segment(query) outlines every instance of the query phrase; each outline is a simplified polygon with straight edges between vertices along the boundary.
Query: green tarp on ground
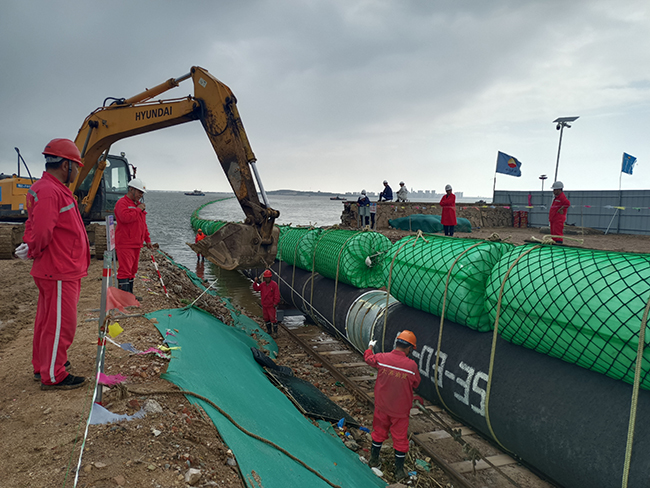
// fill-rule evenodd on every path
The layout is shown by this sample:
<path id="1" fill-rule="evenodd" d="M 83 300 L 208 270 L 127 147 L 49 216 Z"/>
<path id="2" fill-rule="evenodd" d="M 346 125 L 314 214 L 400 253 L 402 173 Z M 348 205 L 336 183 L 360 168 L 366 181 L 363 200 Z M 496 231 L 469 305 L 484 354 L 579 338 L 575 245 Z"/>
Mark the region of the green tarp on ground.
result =
<path id="1" fill-rule="evenodd" d="M 403 230 L 416 231 L 420 230 L 425 233 L 438 233 L 444 231 L 443 226 L 441 223 L 441 215 L 418 214 L 414 214 L 409 216 L 389 220 L 389 225 L 396 229 Z M 469 220 L 464 218 L 457 218 L 457 224 L 455 227 L 455 232 L 462 232 L 471 233 L 471 224 Z"/>
<path id="2" fill-rule="evenodd" d="M 254 341 L 243 332 L 224 324 L 206 312 L 193 307 L 182 309 L 160 310 L 145 316 L 158 320 L 156 326 L 162 334 L 168 329 L 177 330 L 175 338 L 181 348 L 175 352 L 164 378 L 184 389 L 208 398 L 226 412 L 242 427 L 280 446 L 318 472 L 332 483 L 342 487 L 385 487 L 385 483 L 374 475 L 368 467 L 359 461 L 358 455 L 346 448 L 340 440 L 325 433 L 303 416 L 287 398 L 270 383 L 250 352 L 250 347 L 255 346 Z M 326 488 L 330 485 L 276 449 L 244 433 L 209 404 L 192 396 L 187 396 L 189 401 L 200 405 L 212 419 L 225 443 L 232 449 L 248 488 Z"/>

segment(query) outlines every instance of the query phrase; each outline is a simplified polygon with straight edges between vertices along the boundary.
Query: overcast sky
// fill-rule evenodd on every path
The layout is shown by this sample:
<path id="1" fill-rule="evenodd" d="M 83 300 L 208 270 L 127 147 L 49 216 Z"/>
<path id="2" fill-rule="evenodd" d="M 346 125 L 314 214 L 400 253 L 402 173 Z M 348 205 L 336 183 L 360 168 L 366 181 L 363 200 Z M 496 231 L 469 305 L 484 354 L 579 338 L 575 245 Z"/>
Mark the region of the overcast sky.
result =
<path id="1" fill-rule="evenodd" d="M 70 1 L 21 0 L 0 2 L 0 172 L 15 172 L 17 157 L 13 147 L 19 147 L 33 174 L 42 172 L 44 144 L 56 137 L 75 138 L 84 119 L 108 97 L 129 97 L 173 77 L 180 77 L 196 65 L 204 67 L 233 90 L 266 190 L 291 189 L 341 192 L 380 191 L 386 178 L 395 190 L 402 179 L 409 188 L 442 191 L 447 182 L 466 195 L 491 197 L 498 150 L 522 161 L 522 177 L 497 176 L 497 189 L 538 190 L 542 173 L 548 175 L 546 189 L 552 183 L 560 135 L 552 121 L 561 116 L 581 116 L 564 134 L 558 175 L 568 189 L 618 189 L 623 151 L 639 158 L 633 176 L 623 175 L 622 188 L 650 188 L 650 1 L 607 0 L 373 1 L 248 0 L 226 1 Z M 115 142 L 111 152 L 124 152 L 150 189 L 225 191 L 231 190 L 199 121 Z M 190 79 L 163 96 L 170 99 L 193 93 Z"/>

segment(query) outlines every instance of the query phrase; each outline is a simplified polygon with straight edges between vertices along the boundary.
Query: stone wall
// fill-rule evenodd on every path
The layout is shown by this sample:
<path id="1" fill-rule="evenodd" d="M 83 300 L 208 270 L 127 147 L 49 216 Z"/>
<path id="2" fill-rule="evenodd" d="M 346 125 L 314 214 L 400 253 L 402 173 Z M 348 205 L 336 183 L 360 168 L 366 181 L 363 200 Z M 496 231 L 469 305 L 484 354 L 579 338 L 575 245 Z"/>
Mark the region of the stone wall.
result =
<path id="1" fill-rule="evenodd" d="M 468 219 L 473 228 L 490 227 L 512 227 L 513 223 L 512 207 L 500 205 L 495 206 L 491 205 L 458 203 L 456 207 L 457 217 Z M 389 229 L 388 221 L 397 218 L 418 214 L 441 215 L 442 209 L 439 204 L 432 202 L 406 202 L 402 203 L 392 202 L 377 203 L 376 224 L 376 229 Z M 358 227 L 358 207 L 356 202 L 344 202 L 344 208 L 341 217 L 341 225 L 354 228 Z"/>

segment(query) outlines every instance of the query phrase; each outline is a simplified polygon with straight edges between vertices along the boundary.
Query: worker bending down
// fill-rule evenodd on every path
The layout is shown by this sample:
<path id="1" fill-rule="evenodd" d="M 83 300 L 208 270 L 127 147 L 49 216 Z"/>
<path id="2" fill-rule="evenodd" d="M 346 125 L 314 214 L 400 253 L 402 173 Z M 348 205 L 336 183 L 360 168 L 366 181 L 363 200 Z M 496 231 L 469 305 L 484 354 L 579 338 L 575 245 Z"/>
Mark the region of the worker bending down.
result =
<path id="1" fill-rule="evenodd" d="M 253 285 L 254 291 L 259 291 L 261 295 L 261 301 L 263 312 L 263 317 L 268 333 L 274 337 L 277 337 L 278 328 L 276 316 L 276 308 L 280 301 L 280 295 L 278 286 L 276 282 L 272 281 L 272 272 L 268 269 L 263 272 L 263 282 L 259 283 L 258 277 L 255 277 Z"/>
<path id="2" fill-rule="evenodd" d="M 413 399 L 413 390 L 418 387 L 421 380 L 417 365 L 408 355 L 416 348 L 416 338 L 412 331 L 404 330 L 397 337 L 395 347 L 391 352 L 374 354 L 372 349 L 376 343 L 375 339 L 369 342 L 368 348 L 364 353 L 364 362 L 378 370 L 374 391 L 375 397 L 375 406 L 373 424 L 371 455 L 369 467 L 377 467 L 381 465 L 380 454 L 382 443 L 388 438 L 389 430 L 392 437 L 395 451 L 395 478 L 397 482 L 408 477 L 404 468 L 405 456 L 409 449 L 408 433 L 409 417 Z"/>
<path id="3" fill-rule="evenodd" d="M 127 194 L 118 201 L 115 206 L 115 216 L 117 223 L 115 234 L 115 244 L 118 263 L 117 279 L 119 288 L 133 294 L 134 279 L 138 270 L 140 252 L 144 242 L 149 249 L 153 248 L 146 221 L 145 203 L 141 200 L 146 190 L 145 186 L 140 178 L 135 178 L 129 181 Z"/>

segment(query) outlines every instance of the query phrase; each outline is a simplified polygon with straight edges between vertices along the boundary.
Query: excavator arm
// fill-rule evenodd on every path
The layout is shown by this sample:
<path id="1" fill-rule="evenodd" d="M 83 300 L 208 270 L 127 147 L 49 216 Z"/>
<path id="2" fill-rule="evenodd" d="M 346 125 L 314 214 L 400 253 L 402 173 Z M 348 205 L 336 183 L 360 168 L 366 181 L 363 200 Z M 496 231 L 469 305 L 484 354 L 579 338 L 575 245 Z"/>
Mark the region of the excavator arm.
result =
<path id="1" fill-rule="evenodd" d="M 192 67 L 190 73 L 176 79 L 172 79 L 127 99 L 119 99 L 107 106 L 100 107 L 88 116 L 80 129 L 75 142 L 80 149 L 84 166 L 70 189 L 75 193 L 94 167 L 94 174 L 88 193 L 81 201 L 81 215 L 87 215 L 95 198 L 106 164 L 105 160 L 111 145 L 116 141 L 133 136 L 196 120 L 200 120 L 231 186 L 246 216 L 243 224 L 229 224 L 216 233 L 200 242 L 200 252 L 218 265 L 226 269 L 234 269 L 257 266 L 274 260 L 277 249 L 278 230 L 273 225 L 280 212 L 270 207 L 255 167 L 256 158 L 251 148 L 236 106 L 236 98 L 230 89 L 204 69 L 199 67 Z M 152 100 L 190 77 L 194 83 L 194 96 L 165 100 Z M 253 173 L 259 186 L 264 202 L 259 201 Z"/>

